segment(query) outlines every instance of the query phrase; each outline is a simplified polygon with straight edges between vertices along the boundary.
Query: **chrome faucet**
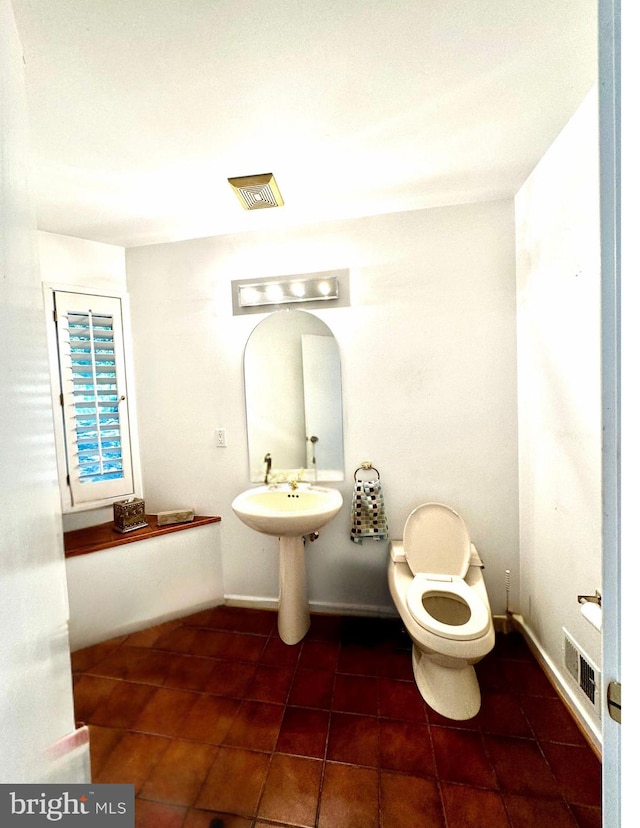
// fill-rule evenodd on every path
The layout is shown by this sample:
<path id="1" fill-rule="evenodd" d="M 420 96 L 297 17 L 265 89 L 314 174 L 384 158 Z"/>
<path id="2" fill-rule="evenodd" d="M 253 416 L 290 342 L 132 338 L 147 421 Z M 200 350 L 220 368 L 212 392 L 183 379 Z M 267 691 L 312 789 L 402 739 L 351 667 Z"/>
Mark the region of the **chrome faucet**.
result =
<path id="1" fill-rule="evenodd" d="M 269 478 L 271 470 L 272 460 L 270 453 L 267 453 L 264 458 L 264 462 L 266 463 L 266 468 L 264 481 L 265 485 L 269 483 Z"/>

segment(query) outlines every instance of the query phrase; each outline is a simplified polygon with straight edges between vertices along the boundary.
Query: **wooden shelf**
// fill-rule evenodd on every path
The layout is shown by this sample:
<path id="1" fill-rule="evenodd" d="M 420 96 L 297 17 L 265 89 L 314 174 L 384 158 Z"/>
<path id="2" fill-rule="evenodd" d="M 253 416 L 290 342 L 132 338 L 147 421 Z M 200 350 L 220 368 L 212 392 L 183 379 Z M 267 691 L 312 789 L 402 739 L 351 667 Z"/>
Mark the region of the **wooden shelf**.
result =
<path id="1" fill-rule="evenodd" d="M 158 526 L 156 515 L 146 515 L 148 526 L 124 534 L 116 531 L 110 522 L 64 533 L 64 549 L 66 558 L 87 554 L 159 536 L 221 521 L 221 516 L 195 516 L 192 522 Z"/>

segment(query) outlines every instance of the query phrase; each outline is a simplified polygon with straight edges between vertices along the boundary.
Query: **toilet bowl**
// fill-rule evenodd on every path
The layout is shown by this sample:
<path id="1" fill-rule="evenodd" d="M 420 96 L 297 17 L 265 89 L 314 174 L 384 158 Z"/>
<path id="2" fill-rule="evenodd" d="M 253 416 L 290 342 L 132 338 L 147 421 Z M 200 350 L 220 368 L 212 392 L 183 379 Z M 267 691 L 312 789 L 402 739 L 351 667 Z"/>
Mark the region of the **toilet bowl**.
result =
<path id="1" fill-rule="evenodd" d="M 413 644 L 412 664 L 415 680 L 422 697 L 435 711 L 450 719 L 462 720 L 471 718 L 479 711 L 481 702 L 480 691 L 474 667 L 494 646 L 495 634 L 489 602 L 482 572 L 483 564 L 470 538 L 464 521 L 453 509 L 441 503 L 425 503 L 413 510 L 405 523 L 402 541 L 391 541 L 388 578 L 391 595 Z"/>

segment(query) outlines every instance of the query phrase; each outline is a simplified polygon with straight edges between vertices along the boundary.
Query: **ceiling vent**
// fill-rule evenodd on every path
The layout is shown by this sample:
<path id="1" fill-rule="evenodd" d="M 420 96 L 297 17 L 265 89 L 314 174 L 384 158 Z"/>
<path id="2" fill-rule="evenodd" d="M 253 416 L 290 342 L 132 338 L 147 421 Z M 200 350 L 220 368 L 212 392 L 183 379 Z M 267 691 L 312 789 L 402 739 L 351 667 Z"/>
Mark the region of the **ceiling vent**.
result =
<path id="1" fill-rule="evenodd" d="M 231 178 L 228 180 L 244 209 L 249 210 L 255 210 L 283 206 L 284 202 L 272 173 Z"/>

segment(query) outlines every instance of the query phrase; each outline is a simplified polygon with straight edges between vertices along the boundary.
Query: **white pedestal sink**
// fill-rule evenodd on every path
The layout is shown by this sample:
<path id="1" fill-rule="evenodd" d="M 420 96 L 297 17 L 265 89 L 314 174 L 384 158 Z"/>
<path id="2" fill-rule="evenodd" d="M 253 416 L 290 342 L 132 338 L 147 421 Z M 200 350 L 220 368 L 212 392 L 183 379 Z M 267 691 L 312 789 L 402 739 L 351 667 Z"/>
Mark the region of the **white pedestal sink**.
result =
<path id="1" fill-rule="evenodd" d="M 302 483 L 293 488 L 289 483 L 283 484 L 258 486 L 239 494 L 232 503 L 232 510 L 246 525 L 259 532 L 280 538 L 278 630 L 281 638 L 286 644 L 295 644 L 303 638 L 310 626 L 310 616 L 307 589 L 303 536 L 315 532 L 335 516 L 343 504 L 343 498 L 338 490 Z"/>

